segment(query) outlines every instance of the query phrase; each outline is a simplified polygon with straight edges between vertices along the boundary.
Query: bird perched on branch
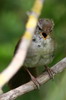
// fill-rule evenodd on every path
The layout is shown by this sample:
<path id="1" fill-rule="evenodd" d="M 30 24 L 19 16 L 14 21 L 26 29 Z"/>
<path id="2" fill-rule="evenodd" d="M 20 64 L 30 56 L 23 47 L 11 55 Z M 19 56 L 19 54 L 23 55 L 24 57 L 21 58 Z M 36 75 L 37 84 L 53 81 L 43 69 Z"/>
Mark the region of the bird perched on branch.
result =
<path id="1" fill-rule="evenodd" d="M 35 84 L 35 85 L 39 87 L 39 83 L 36 79 L 35 77 L 38 75 L 37 73 L 39 68 L 40 69 L 44 67 L 46 67 L 47 70 L 51 77 L 52 73 L 48 67 L 46 66 L 50 63 L 51 63 L 54 57 L 55 44 L 53 39 L 52 36 L 52 32 L 54 27 L 54 23 L 53 20 L 47 19 L 40 19 L 38 22 L 34 35 L 32 39 L 32 41 L 27 53 L 27 55 L 23 66 L 13 77 L 9 82 L 10 83 L 8 83 L 11 88 L 15 88 L 27 82 L 31 79 L 32 79 L 32 80 Z M 17 50 L 19 46 L 20 40 L 19 40 L 16 46 L 14 53 L 14 56 L 17 52 Z"/>

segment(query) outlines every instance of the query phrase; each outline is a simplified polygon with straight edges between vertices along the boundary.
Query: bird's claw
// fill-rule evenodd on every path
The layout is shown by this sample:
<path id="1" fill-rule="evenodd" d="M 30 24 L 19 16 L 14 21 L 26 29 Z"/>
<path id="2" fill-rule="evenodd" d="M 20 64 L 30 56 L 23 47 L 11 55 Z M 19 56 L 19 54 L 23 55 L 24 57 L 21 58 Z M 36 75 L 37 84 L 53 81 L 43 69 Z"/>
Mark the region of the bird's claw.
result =
<path id="1" fill-rule="evenodd" d="M 31 79 L 35 85 L 37 89 L 38 88 L 39 89 L 40 88 L 40 84 L 37 79 L 33 76 L 31 74 Z"/>
<path id="2" fill-rule="evenodd" d="M 31 79 L 35 85 L 37 89 L 38 88 L 39 89 L 40 88 L 40 84 L 37 79 L 33 76 L 27 68 L 25 68 L 29 75 L 30 75 Z"/>
<path id="3" fill-rule="evenodd" d="M 49 67 L 45 66 L 45 69 L 48 73 L 51 79 L 54 79 L 54 76 L 55 72 L 51 69 Z"/>

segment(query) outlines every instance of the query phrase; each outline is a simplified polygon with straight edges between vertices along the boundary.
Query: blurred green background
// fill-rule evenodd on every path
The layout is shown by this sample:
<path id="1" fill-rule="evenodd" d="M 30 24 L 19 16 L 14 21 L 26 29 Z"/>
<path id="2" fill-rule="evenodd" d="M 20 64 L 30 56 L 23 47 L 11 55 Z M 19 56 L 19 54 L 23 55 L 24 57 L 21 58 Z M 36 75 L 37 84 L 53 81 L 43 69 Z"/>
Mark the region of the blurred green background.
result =
<path id="1" fill-rule="evenodd" d="M 0 72 L 4 70 L 11 60 L 12 58 L 14 49 L 17 42 L 24 31 L 25 29 L 25 25 L 27 18 L 27 11 L 30 11 L 31 8 L 34 3 L 35 0 L 0 0 Z M 53 19 L 55 23 L 54 34 L 54 38 L 57 44 L 57 48 L 55 58 L 51 65 L 48 66 L 50 66 L 54 65 L 56 63 L 66 56 L 66 0 L 45 0 L 45 1 L 42 12 L 40 18 L 49 18 Z M 57 75 L 56 75 L 54 80 L 51 80 L 42 86 L 41 85 L 40 90 L 35 90 L 24 95 L 16 99 L 17 100 L 66 100 L 66 71 L 63 71 L 63 72 Z M 9 90 L 6 83 L 3 89 L 4 91 L 5 92 Z"/>

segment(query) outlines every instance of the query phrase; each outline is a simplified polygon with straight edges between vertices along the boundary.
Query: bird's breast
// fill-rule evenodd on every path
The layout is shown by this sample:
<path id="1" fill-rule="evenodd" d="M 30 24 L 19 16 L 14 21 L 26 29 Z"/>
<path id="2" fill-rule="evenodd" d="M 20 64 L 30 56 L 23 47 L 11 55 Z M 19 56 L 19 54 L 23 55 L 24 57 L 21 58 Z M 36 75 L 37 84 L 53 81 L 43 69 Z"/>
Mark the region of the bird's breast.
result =
<path id="1" fill-rule="evenodd" d="M 54 53 L 54 49 L 55 45 L 54 47 L 54 41 L 50 38 L 51 39 L 47 39 L 45 42 L 44 40 L 36 42 L 32 42 L 29 48 L 26 59 L 25 60 L 24 66 L 27 67 L 32 67 L 43 66 L 50 63 L 51 61 L 52 63 L 52 61 L 54 57 L 53 58 Z"/>

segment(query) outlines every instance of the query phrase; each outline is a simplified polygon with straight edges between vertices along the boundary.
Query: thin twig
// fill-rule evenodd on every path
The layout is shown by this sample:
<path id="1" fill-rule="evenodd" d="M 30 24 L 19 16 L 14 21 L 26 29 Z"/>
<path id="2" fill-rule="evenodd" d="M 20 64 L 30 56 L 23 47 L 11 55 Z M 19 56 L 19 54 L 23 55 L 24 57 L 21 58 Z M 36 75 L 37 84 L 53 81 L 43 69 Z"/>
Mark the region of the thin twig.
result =
<path id="1" fill-rule="evenodd" d="M 22 95 L 26 93 L 35 89 L 36 89 L 36 87 L 32 81 L 29 82 L 21 86 L 17 87 L 17 88 L 10 91 L 1 95 L 0 96 L 0 100 L 13 100 L 17 98 L 17 97 Z M 55 71 L 54 76 L 58 73 L 62 72 L 66 67 L 66 57 L 60 61 L 52 67 L 51 68 L 53 71 L 54 73 Z M 45 72 L 38 77 L 37 78 L 38 81 L 41 85 L 45 83 L 49 80 L 50 80 L 50 78 L 47 72 Z"/>
<path id="2" fill-rule="evenodd" d="M 38 18 L 41 12 L 43 5 L 43 1 L 45 0 L 36 0 L 34 6 L 32 8 L 32 12 L 29 16 L 29 17 L 28 21 L 26 25 L 26 29 L 25 33 L 23 37 L 21 37 L 21 41 L 19 45 L 19 47 L 16 54 L 15 55 L 10 63 L 4 71 L 0 73 L 0 88 L 2 88 L 14 75 L 22 66 L 24 62 L 27 52 L 31 42 L 33 34 L 34 34 L 36 26 L 37 26 Z"/>

